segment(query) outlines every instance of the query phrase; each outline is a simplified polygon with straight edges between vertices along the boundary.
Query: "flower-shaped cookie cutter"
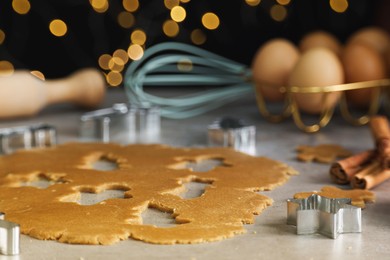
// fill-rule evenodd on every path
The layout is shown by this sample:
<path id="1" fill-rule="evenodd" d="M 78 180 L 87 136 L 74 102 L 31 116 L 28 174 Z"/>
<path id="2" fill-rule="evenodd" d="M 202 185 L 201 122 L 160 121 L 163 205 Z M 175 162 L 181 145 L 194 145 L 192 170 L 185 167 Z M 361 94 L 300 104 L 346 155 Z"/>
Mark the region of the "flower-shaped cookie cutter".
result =
<path id="1" fill-rule="evenodd" d="M 116 103 L 111 107 L 88 112 L 82 115 L 80 119 L 81 123 L 80 130 L 80 136 L 82 140 L 89 141 L 116 142 L 125 144 L 138 143 L 158 143 L 160 138 L 160 113 L 159 108 L 155 106 L 149 107 L 143 107 L 125 104 L 126 103 Z"/>
<path id="2" fill-rule="evenodd" d="M 315 194 L 313 194 L 307 198 L 301 199 L 287 199 L 287 224 L 297 226 L 297 234 L 310 234 L 319 233 L 328 237 L 335 239 L 342 233 L 360 233 L 362 229 L 361 226 L 361 208 L 350 205 L 352 199 L 344 198 L 328 198 Z"/>
<path id="3" fill-rule="evenodd" d="M 20 126 L 5 128 L 0 128 L 0 154 L 8 154 L 20 149 L 30 149 L 36 147 L 48 147 L 57 144 L 57 133 L 55 127 L 47 124 L 40 123 L 32 125 L 24 126 Z"/>
<path id="4" fill-rule="evenodd" d="M 20 247 L 19 243 L 20 237 L 20 227 L 18 224 L 4 220 L 4 213 L 0 213 L 0 254 L 7 255 L 18 255 L 20 252 Z"/>

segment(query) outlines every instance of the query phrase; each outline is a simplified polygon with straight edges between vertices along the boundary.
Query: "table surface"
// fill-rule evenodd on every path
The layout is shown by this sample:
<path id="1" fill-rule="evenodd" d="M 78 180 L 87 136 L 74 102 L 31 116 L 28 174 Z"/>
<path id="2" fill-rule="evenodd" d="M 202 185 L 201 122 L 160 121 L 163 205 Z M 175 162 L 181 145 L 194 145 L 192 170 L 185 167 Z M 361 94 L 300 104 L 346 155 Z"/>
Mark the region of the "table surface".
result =
<path id="1" fill-rule="evenodd" d="M 287 211 L 286 200 L 298 192 L 318 190 L 327 185 L 334 185 L 329 176 L 329 164 L 297 162 L 295 148 L 299 145 L 339 144 L 355 153 L 372 148 L 373 142 L 368 126 L 352 126 L 343 119 L 337 109 L 329 124 L 317 133 L 309 134 L 298 129 L 291 117 L 280 123 L 270 123 L 259 114 L 254 96 L 248 96 L 214 111 L 190 119 L 161 119 L 161 143 L 182 147 L 207 146 L 207 126 L 217 118 L 223 116 L 239 117 L 256 126 L 256 156 L 265 156 L 285 163 L 297 170 L 300 174 L 291 178 L 286 184 L 271 191 L 260 192 L 274 200 L 273 204 L 257 216 L 254 224 L 246 225 L 246 233 L 222 241 L 190 245 L 154 245 L 131 239 L 107 246 L 83 245 L 72 245 L 51 241 L 42 241 L 23 235 L 21 237 L 21 255 L 9 257 L 0 255 L 0 259 L 203 259 L 341 259 L 389 259 L 390 253 L 390 181 L 385 182 L 371 190 L 376 194 L 376 202 L 368 205 L 362 212 L 362 233 L 341 234 L 336 240 L 318 234 L 308 235 L 297 235 L 295 227 L 286 224 Z M 47 107 L 34 117 L 0 121 L 0 128 L 42 122 L 50 124 L 57 128 L 59 143 L 79 140 L 79 117 L 87 111 L 68 104 L 58 104 Z M 109 89 L 101 107 L 110 107 L 114 103 L 127 101 L 124 91 L 119 89 Z M 155 93 L 170 92 L 175 93 L 176 90 L 158 89 Z"/>

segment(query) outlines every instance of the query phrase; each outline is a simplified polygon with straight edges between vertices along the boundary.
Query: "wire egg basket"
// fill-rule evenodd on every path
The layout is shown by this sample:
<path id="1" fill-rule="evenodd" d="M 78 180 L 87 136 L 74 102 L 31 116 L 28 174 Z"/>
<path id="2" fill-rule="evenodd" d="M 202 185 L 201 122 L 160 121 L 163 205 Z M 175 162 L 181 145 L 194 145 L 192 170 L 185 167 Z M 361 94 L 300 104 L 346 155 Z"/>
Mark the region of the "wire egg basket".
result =
<path id="1" fill-rule="evenodd" d="M 328 86 L 318 87 L 314 86 L 310 87 L 280 87 L 279 90 L 281 93 L 285 93 L 284 109 L 278 114 L 272 113 L 268 110 L 266 101 L 262 94 L 258 91 L 256 91 L 257 106 L 261 115 L 271 122 L 279 122 L 291 116 L 293 119 L 297 127 L 305 132 L 312 133 L 317 132 L 329 123 L 337 106 L 332 106 L 324 107 L 319 115 L 316 123 L 308 124 L 304 122 L 300 109 L 294 97 L 294 94 L 323 94 L 321 102 L 323 104 L 327 103 L 327 99 L 331 93 L 337 92 L 341 92 L 341 95 L 339 103 L 340 113 L 345 120 L 353 125 L 359 126 L 367 124 L 372 116 L 378 113 L 382 103 L 382 98 L 386 98 L 388 101 L 390 92 L 388 88 L 390 85 L 390 79 L 383 79 L 379 80 L 376 80 L 352 83 Z M 369 104 L 361 115 L 357 116 L 352 113 L 351 109 L 346 97 L 345 91 L 363 89 L 367 89 L 372 87 L 372 90 Z M 384 106 L 388 110 L 390 109 L 387 101 Z M 263 87 L 272 87 L 268 85 Z"/>
<path id="2" fill-rule="evenodd" d="M 369 122 L 370 117 L 378 113 L 382 103 L 382 97 L 390 98 L 390 92 L 388 88 L 390 84 L 390 79 L 385 79 L 328 86 L 296 87 L 278 87 L 279 91 L 284 94 L 283 107 L 279 113 L 270 112 L 268 104 L 262 93 L 255 88 L 252 79 L 252 71 L 247 66 L 191 45 L 174 42 L 165 42 L 153 46 L 145 50 L 143 57 L 139 60 L 132 62 L 126 71 L 124 78 L 125 91 L 130 103 L 141 106 L 159 106 L 162 117 L 178 119 L 192 117 L 205 113 L 241 98 L 246 95 L 255 94 L 258 108 L 261 115 L 270 122 L 279 122 L 287 118 L 292 117 L 297 127 L 307 133 L 317 132 L 329 123 L 333 115 L 336 106 L 325 106 L 319 114 L 316 123 L 308 124 L 305 121 L 294 97 L 295 94 L 322 94 L 321 104 L 326 104 L 330 94 L 334 92 L 341 92 L 341 98 L 339 104 L 341 115 L 345 120 L 354 125 L 363 125 Z M 165 97 L 155 96 L 144 91 L 144 86 L 205 86 L 214 88 L 188 95 L 173 97 Z M 363 115 L 354 116 L 345 96 L 345 91 L 362 89 L 365 88 L 372 88 L 371 101 Z M 274 87 L 276 86 L 265 85 L 261 87 Z"/>

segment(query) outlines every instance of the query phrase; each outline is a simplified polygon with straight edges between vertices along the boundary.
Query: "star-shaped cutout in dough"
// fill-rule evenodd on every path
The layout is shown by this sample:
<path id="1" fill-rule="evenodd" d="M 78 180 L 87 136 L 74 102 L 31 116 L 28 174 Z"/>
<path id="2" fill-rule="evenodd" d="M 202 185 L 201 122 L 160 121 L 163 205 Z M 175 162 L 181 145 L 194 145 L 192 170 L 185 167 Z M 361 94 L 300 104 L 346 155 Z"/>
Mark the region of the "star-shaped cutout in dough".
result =
<path id="1" fill-rule="evenodd" d="M 332 186 L 325 186 L 320 191 L 302 192 L 294 194 L 294 199 L 301 199 L 306 198 L 313 194 L 319 195 L 323 197 L 334 199 L 345 198 L 351 199 L 351 205 L 356 206 L 361 208 L 365 208 L 366 203 L 371 203 L 375 201 L 375 195 L 372 191 L 358 189 L 346 190 L 340 189 L 336 187 Z"/>
<path id="2" fill-rule="evenodd" d="M 297 157 L 298 160 L 306 162 L 316 161 L 322 163 L 330 163 L 334 161 L 339 157 L 347 157 L 352 155 L 351 152 L 338 145 L 330 144 L 324 144 L 315 146 L 310 146 L 302 145 L 297 147 L 296 150 L 298 152 Z"/>

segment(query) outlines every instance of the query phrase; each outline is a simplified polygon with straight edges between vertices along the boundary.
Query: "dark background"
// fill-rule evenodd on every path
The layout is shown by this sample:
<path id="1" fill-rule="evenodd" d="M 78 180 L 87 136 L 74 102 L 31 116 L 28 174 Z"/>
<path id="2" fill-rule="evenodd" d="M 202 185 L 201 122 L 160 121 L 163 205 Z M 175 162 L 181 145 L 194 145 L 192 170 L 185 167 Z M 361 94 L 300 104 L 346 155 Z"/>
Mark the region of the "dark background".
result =
<path id="1" fill-rule="evenodd" d="M 11 5 L 13 1 L 0 1 L 0 27 L 6 34 L 5 40 L 0 47 L 0 60 L 6 60 L 11 61 L 16 69 L 24 68 L 43 72 L 47 78 L 53 78 L 65 76 L 78 69 L 86 67 L 98 67 L 98 59 L 102 54 L 110 53 L 119 48 L 127 49 L 131 32 L 135 29 L 140 28 L 147 34 L 146 48 L 163 41 L 174 41 L 190 43 L 190 33 L 193 29 L 201 27 L 200 18 L 205 11 L 212 11 L 218 15 L 222 23 L 217 30 L 209 31 L 205 30 L 207 41 L 200 47 L 224 56 L 233 60 L 249 65 L 255 52 L 262 43 L 271 38 L 278 37 L 284 37 L 297 43 L 303 35 L 313 30 L 321 29 L 333 33 L 340 41 L 344 42 L 348 36 L 359 28 L 370 25 L 378 25 L 388 30 L 390 11 L 389 7 L 390 1 L 378 0 L 350 0 L 348 10 L 343 13 L 336 13 L 329 7 L 329 0 L 293 0 L 285 6 L 288 11 L 288 16 L 283 22 L 272 21 L 268 11 L 272 5 L 276 4 L 276 0 L 262 0 L 257 7 L 250 7 L 242 0 L 217 1 L 213 0 L 193 0 L 183 5 L 187 11 L 187 18 L 180 26 L 180 32 L 177 37 L 171 38 L 164 35 L 161 30 L 162 23 L 169 17 L 169 11 L 164 7 L 163 0 L 156 0 L 150 1 L 140 0 L 140 7 L 134 14 L 136 22 L 132 28 L 126 29 L 119 26 L 116 19 L 119 12 L 123 11 L 122 0 L 111 0 L 109 9 L 104 13 L 94 12 L 88 0 L 63 0 L 59 1 L 49 0 L 30 0 L 31 10 L 25 15 L 21 15 L 14 12 Z M 61 19 L 67 23 L 68 33 L 63 37 L 55 37 L 48 31 L 48 25 L 51 20 L 57 18 Z"/>

